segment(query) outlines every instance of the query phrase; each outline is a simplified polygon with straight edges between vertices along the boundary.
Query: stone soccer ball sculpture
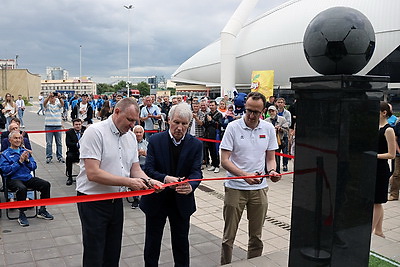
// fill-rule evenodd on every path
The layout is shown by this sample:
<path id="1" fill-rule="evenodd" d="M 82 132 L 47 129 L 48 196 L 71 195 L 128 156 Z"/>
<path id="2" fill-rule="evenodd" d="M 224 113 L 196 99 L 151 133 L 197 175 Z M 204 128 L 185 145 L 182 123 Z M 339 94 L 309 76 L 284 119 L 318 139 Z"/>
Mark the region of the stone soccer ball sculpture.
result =
<path id="1" fill-rule="evenodd" d="M 366 16 L 357 10 L 346 7 L 332 7 L 318 14 L 309 24 L 304 35 L 303 45 L 306 58 L 311 67 L 320 74 L 328 75 L 343 74 L 355 74 L 364 68 L 371 58 L 375 47 L 375 34 L 372 25 Z"/>

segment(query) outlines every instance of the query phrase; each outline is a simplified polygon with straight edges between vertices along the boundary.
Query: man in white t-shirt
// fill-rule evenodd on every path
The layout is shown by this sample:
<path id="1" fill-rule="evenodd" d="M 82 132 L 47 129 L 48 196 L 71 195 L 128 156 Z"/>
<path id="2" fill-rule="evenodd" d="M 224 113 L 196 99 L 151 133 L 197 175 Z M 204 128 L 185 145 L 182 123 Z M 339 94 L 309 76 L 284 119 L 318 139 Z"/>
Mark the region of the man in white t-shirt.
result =
<path id="1" fill-rule="evenodd" d="M 116 104 L 113 115 L 106 120 L 94 124 L 86 129 L 79 142 L 80 146 L 80 172 L 76 180 L 78 195 L 88 195 L 119 192 L 121 185 L 135 190 L 143 190 L 155 186 L 162 187 L 162 182 L 150 178 L 143 172 L 139 165 L 137 144 L 135 135 L 131 130 L 138 118 L 139 108 L 134 98 L 125 98 Z M 100 201 L 84 202 L 77 204 L 82 227 L 83 247 L 83 266 L 118 266 L 120 257 L 123 225 L 123 204 L 122 199 L 113 199 Z"/>
<path id="2" fill-rule="evenodd" d="M 275 151 L 278 147 L 274 126 L 260 119 L 260 116 L 264 111 L 266 100 L 264 96 L 257 92 L 252 92 L 248 96 L 245 106 L 246 110 L 246 115 L 240 119 L 233 121 L 229 123 L 226 130 L 221 143 L 221 159 L 222 165 L 227 171 L 229 176 L 253 176 L 266 173 L 270 175 L 271 181 L 276 182 L 280 180 L 280 175 L 276 172 Z M 247 179 L 237 179 L 225 181 L 225 195 L 223 213 L 225 223 L 222 243 L 221 260 L 221 265 L 230 263 L 232 259 L 232 255 L 233 245 L 238 227 L 244 208 L 247 207 L 247 217 L 249 221 L 249 241 L 247 258 L 252 258 L 262 255 L 263 243 L 261 239 L 262 228 L 265 220 L 268 206 L 268 201 L 267 197 L 268 185 L 266 179 L 254 178 Z"/>
<path id="3" fill-rule="evenodd" d="M 153 103 L 151 96 L 146 96 L 144 100 L 144 104 L 145 104 L 142 108 L 140 112 L 140 120 L 144 122 L 144 127 L 145 131 L 151 131 L 155 130 L 158 125 L 158 120 L 161 119 L 161 113 L 159 108 L 154 104 Z M 145 132 L 145 138 L 148 142 L 150 137 L 153 133 Z"/>
<path id="4" fill-rule="evenodd" d="M 82 126 L 87 126 L 93 123 L 92 119 L 93 117 L 93 109 L 89 102 L 88 101 L 88 94 L 82 94 L 81 97 L 82 101 L 76 105 L 73 109 L 71 113 L 71 116 L 72 120 L 78 118 L 82 120 Z"/>

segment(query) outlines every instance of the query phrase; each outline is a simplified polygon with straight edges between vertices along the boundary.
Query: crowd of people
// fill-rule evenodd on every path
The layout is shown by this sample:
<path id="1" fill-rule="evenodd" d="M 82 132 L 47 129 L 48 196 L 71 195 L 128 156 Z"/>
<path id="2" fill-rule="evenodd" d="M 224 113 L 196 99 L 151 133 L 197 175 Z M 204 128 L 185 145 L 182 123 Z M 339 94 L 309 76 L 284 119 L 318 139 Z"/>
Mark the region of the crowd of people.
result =
<path id="1" fill-rule="evenodd" d="M 238 115 L 234 100 L 226 96 L 218 103 L 205 97 L 186 98 L 182 96 L 165 97 L 145 96 L 139 104 L 132 98 L 116 95 L 110 98 L 104 96 L 95 100 L 86 94 L 78 95 L 69 98 L 58 93 L 39 96 L 40 108 L 36 113 L 45 115 L 46 145 L 46 163 L 51 164 L 53 155 L 52 147 L 53 137 L 56 143 L 56 155 L 58 162 L 65 163 L 62 152 L 61 137 L 62 121 L 72 119 L 72 128 L 66 132 L 66 185 L 73 185 L 72 164 L 80 161 L 80 170 L 76 180 L 77 195 L 87 195 L 117 192 L 124 188 L 134 190 L 155 189 L 156 193 L 134 198 L 132 208 L 139 208 L 145 213 L 146 221 L 144 257 L 146 266 L 158 266 L 164 227 L 168 217 L 171 230 L 172 251 L 176 266 L 189 266 L 189 239 L 190 217 L 196 209 L 194 192 L 200 183 L 203 168 L 218 174 L 222 165 L 229 177 L 268 175 L 271 182 L 279 182 L 281 171 L 288 172 L 288 157 L 282 158 L 274 153 L 294 154 L 296 114 L 295 102 L 287 108 L 285 98 L 272 96 L 267 100 L 261 93 L 248 93 L 243 107 L 244 113 Z M 248 258 L 261 256 L 263 248 L 261 234 L 268 207 L 268 184 L 266 178 L 249 178 L 237 180 L 228 180 L 224 183 L 225 191 L 223 211 L 224 225 L 221 248 L 221 264 L 231 263 L 233 245 L 244 208 L 246 208 L 249 222 Z M 28 134 L 22 131 L 25 106 L 20 95 L 15 103 L 9 93 L 1 108 L 5 126 L 9 131 L 2 138 L 2 152 L 0 159 L 0 172 L 12 181 L 9 186 L 22 191 L 16 196 L 17 200 L 26 199 L 26 186 L 34 187 L 41 192 L 41 198 L 50 198 L 50 184 L 44 180 L 30 174 L 36 169 Z M 123 215 L 122 199 L 78 203 L 78 211 L 81 221 L 84 251 L 83 266 L 118 266 L 121 250 Z M 381 103 L 380 122 L 380 140 L 373 224 L 373 232 L 377 235 L 384 237 L 382 228 L 383 216 L 382 204 L 389 200 L 398 200 L 400 169 L 400 126 L 393 118 L 391 108 L 387 103 Z M 390 173 L 388 161 L 396 156 L 394 173 L 391 179 L 391 192 L 387 196 Z M 51 220 L 55 218 L 42 206 L 39 213 L 42 218 Z M 21 208 L 19 222 L 23 227 L 30 224 Z M 183 182 L 178 185 L 163 187 L 168 183 Z M 210 143 L 206 139 L 218 141 Z"/>

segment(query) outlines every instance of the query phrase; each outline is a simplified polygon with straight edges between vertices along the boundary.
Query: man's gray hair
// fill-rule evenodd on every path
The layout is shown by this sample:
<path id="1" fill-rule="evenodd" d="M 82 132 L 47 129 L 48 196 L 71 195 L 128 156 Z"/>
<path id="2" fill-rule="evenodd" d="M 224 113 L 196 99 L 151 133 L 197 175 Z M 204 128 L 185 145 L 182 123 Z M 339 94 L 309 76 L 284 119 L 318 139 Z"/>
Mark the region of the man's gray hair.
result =
<path id="1" fill-rule="evenodd" d="M 137 111 L 139 111 L 139 107 L 137 103 L 136 99 L 130 97 L 126 97 L 121 100 L 116 104 L 115 108 L 119 108 L 121 111 L 125 111 L 129 106 L 134 105 Z"/>
<path id="2" fill-rule="evenodd" d="M 14 130 L 10 132 L 8 136 L 8 139 L 10 139 L 16 134 L 20 134 L 20 131 Z"/>
<path id="3" fill-rule="evenodd" d="M 139 129 L 143 131 L 144 133 L 144 128 L 140 125 L 135 125 L 133 129 L 133 133 L 136 129 Z"/>
<path id="4" fill-rule="evenodd" d="M 192 112 L 188 104 L 186 103 L 180 103 L 178 104 L 173 106 L 169 112 L 168 117 L 172 120 L 174 117 L 175 113 L 179 118 L 186 119 L 190 122 L 193 116 Z"/>

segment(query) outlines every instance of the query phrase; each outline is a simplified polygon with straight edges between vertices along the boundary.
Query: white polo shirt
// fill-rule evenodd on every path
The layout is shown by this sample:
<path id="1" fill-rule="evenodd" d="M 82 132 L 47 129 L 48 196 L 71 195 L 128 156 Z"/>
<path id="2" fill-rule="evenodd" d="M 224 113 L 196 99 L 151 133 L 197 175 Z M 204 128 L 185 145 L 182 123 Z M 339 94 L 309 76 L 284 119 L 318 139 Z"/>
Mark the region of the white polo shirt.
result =
<path id="1" fill-rule="evenodd" d="M 138 154 L 137 143 L 135 135 L 131 130 L 121 136 L 117 128 L 112 120 L 112 115 L 107 120 L 94 124 L 87 128 L 79 142 L 80 146 L 80 172 L 76 180 L 76 190 L 85 194 L 96 194 L 118 192 L 121 186 L 111 186 L 101 184 L 88 180 L 85 167 L 84 160 L 82 160 L 87 158 L 99 160 L 101 169 L 112 174 L 125 177 L 130 177 L 130 172 L 132 164 L 139 161 L 138 158 Z"/>
<path id="2" fill-rule="evenodd" d="M 230 122 L 226 128 L 220 147 L 222 149 L 227 150 L 232 152 L 229 160 L 240 169 L 250 173 L 259 172 L 264 174 L 265 166 L 266 152 L 269 150 L 274 150 L 278 149 L 275 129 L 273 125 L 261 119 L 257 128 L 252 129 L 247 126 L 246 125 L 243 118 Z M 234 180 L 228 180 L 225 182 L 225 186 L 230 188 L 244 190 L 256 190 L 264 188 L 268 186 L 265 178 L 261 184 L 250 185 L 243 179 L 236 179 Z M 236 176 L 228 172 L 227 171 L 229 177 Z"/>

